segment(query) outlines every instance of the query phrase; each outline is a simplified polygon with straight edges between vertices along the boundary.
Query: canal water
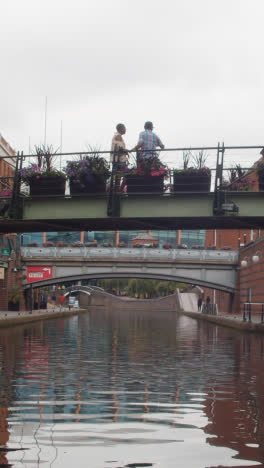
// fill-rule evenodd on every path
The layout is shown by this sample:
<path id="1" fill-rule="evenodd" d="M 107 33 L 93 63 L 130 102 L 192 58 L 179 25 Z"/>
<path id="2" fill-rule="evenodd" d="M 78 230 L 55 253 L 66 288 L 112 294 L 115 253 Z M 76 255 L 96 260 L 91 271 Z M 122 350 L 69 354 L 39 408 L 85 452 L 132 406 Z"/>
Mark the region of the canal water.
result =
<path id="1" fill-rule="evenodd" d="M 157 312 L 126 311 L 122 313 L 98 308 L 72 318 L 52 320 L 0 330 L 0 466 L 10 465 L 14 467 L 95 468 L 115 468 L 152 466 L 156 468 L 253 467 L 264 466 L 264 336 L 241 332 L 163 311 Z"/>

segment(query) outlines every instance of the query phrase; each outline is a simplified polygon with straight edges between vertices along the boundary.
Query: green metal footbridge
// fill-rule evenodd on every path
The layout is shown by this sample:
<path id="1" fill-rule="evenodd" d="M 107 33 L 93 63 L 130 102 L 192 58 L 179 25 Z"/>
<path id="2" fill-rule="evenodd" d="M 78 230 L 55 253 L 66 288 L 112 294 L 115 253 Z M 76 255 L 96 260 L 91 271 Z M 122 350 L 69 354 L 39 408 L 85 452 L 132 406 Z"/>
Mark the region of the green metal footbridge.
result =
<path id="1" fill-rule="evenodd" d="M 256 156 L 263 145 L 242 147 L 227 147 L 219 144 L 215 147 L 203 148 L 192 148 L 198 151 L 216 151 L 216 165 L 211 170 L 213 175 L 211 187 L 211 191 L 205 192 L 196 191 L 180 192 L 169 190 L 169 185 L 164 193 L 147 192 L 123 193 L 118 192 L 115 182 L 116 178 L 115 168 L 113 168 L 108 192 L 101 194 L 73 195 L 67 194 L 60 196 L 30 196 L 22 194 L 19 170 L 30 155 L 17 154 L 15 175 L 12 184 L 12 197 L 0 197 L 0 232 L 4 233 L 11 232 L 102 230 L 135 230 L 156 229 L 161 230 L 194 229 L 219 229 L 264 228 L 264 191 L 254 191 L 232 190 L 232 185 L 226 186 L 223 182 L 223 173 L 231 168 L 224 166 L 224 154 L 228 151 L 234 150 L 253 151 Z M 187 148 L 165 149 L 168 155 L 172 151 L 180 152 Z M 70 154 L 64 153 L 56 156 L 69 158 Z M 246 169 L 252 172 L 252 167 Z"/>

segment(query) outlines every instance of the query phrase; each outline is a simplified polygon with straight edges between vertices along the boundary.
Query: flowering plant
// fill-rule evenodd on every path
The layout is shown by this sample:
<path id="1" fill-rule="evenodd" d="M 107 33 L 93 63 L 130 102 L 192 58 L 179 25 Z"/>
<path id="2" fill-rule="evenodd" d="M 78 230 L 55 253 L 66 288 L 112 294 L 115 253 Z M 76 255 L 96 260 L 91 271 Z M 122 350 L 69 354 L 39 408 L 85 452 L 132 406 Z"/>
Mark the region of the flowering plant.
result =
<path id="1" fill-rule="evenodd" d="M 210 175 L 210 170 L 205 164 L 208 157 L 208 154 L 203 150 L 202 150 L 197 153 L 199 154 L 194 153 L 194 155 L 191 151 L 187 151 L 183 152 L 183 169 L 175 169 L 174 168 L 173 173 L 179 175 L 186 175 L 184 174 L 191 175 Z M 190 161 L 192 161 L 193 165 L 192 167 L 188 167 Z"/>
<path id="2" fill-rule="evenodd" d="M 55 247 L 55 246 L 54 242 L 50 241 L 47 241 L 43 243 L 43 247 Z"/>
<path id="3" fill-rule="evenodd" d="M 88 247 L 97 247 L 97 240 L 93 240 L 95 241 L 87 242 L 86 241 L 85 246 Z"/>
<path id="4" fill-rule="evenodd" d="M 84 246 L 83 242 L 79 241 L 75 241 L 77 242 L 73 242 L 71 245 L 71 247 L 83 247 Z"/>
<path id="5" fill-rule="evenodd" d="M 138 163 L 137 167 L 127 169 L 122 173 L 124 174 L 131 175 L 152 176 L 168 176 L 169 171 L 167 167 L 161 162 L 159 158 L 154 156 L 146 159 L 140 159 Z"/>
<path id="6" fill-rule="evenodd" d="M 171 249 L 172 247 L 170 243 L 167 243 L 163 244 L 163 249 Z"/>
<path id="7" fill-rule="evenodd" d="M 83 188 L 87 185 L 92 183 L 99 182 L 105 183 L 110 176 L 109 164 L 106 160 L 98 155 L 91 156 L 86 156 L 82 159 L 75 161 L 67 161 L 67 164 L 64 170 L 65 170 L 66 175 L 72 183 L 79 184 Z"/>
<path id="8" fill-rule="evenodd" d="M 124 242 L 123 241 L 119 242 L 119 243 L 117 247 L 119 248 L 123 248 L 127 246 L 128 245 Z"/>
<path id="9" fill-rule="evenodd" d="M 10 197 L 12 196 L 12 192 L 11 190 L 8 190 L 0 192 L 0 197 Z"/>
<path id="10" fill-rule="evenodd" d="M 250 175 L 246 173 L 246 171 L 242 169 L 240 165 L 239 164 L 229 170 L 229 180 L 224 179 L 222 183 L 223 187 L 223 188 L 228 189 L 232 191 L 253 191 L 255 186 L 256 182 Z M 263 176 L 264 174 L 264 164 L 263 166 Z"/>
<path id="11" fill-rule="evenodd" d="M 181 175 L 181 174 L 184 175 L 188 174 L 189 175 L 210 175 L 210 169 L 206 166 L 202 166 L 204 167 L 198 168 L 192 167 L 184 169 L 174 169 L 173 172 L 174 174 Z"/>
<path id="12" fill-rule="evenodd" d="M 68 243 L 63 241 L 58 241 L 56 245 L 58 247 L 68 247 Z"/>
<path id="13" fill-rule="evenodd" d="M 42 146 L 36 146 L 35 149 L 36 153 L 36 157 L 37 163 L 32 163 L 27 167 L 20 170 L 21 181 L 28 185 L 32 184 L 32 182 L 41 178 L 42 179 L 48 177 L 48 178 L 59 177 L 65 179 L 67 178 L 64 173 L 52 167 L 52 164 L 54 160 L 54 154 L 52 146 L 46 146 L 48 147 Z"/>

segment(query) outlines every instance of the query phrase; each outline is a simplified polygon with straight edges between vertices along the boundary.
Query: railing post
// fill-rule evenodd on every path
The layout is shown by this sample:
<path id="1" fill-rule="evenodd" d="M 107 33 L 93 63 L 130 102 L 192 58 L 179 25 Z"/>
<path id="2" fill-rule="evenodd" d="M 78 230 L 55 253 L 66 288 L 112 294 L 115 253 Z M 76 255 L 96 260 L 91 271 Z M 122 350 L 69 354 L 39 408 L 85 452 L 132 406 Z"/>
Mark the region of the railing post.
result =
<path id="1" fill-rule="evenodd" d="M 248 316 L 248 321 L 251 322 L 251 303 L 249 303 Z"/>
<path id="2" fill-rule="evenodd" d="M 110 181 L 107 210 L 107 216 L 114 217 L 120 217 L 120 195 L 116 192 L 118 178 L 117 174 L 118 170 L 118 166 L 119 154 L 116 148 L 113 154 L 112 171 Z"/>
<path id="3" fill-rule="evenodd" d="M 223 174 L 223 168 L 224 154 L 225 150 L 224 143 L 222 143 L 222 147 L 220 147 L 220 143 L 218 143 L 217 156 L 216 170 L 215 181 L 214 205 L 213 213 L 217 215 L 217 214 L 221 214 L 222 209 L 221 208 L 221 207 L 223 200 L 222 184 Z"/>
<path id="4" fill-rule="evenodd" d="M 262 302 L 262 306 L 261 319 L 261 323 L 264 323 L 264 305 Z"/>
<path id="5" fill-rule="evenodd" d="M 244 303 L 243 308 L 243 321 L 246 321 L 246 303 Z"/>
<path id="6" fill-rule="evenodd" d="M 10 204 L 9 209 L 9 217 L 12 219 L 21 217 L 21 212 L 20 214 L 21 206 L 21 202 L 19 198 L 20 192 L 21 178 L 20 173 L 20 169 L 22 169 L 23 161 L 23 152 L 21 152 L 21 156 L 19 152 L 18 151 L 16 158 L 16 164 L 14 177 L 13 182 L 12 195 Z"/>

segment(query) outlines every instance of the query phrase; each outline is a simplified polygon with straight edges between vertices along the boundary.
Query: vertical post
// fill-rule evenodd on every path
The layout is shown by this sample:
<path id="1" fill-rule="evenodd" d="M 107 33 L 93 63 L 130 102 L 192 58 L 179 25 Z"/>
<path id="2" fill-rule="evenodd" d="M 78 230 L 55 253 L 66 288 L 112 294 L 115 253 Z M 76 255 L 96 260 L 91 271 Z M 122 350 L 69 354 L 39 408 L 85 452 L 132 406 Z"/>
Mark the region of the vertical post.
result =
<path id="1" fill-rule="evenodd" d="M 223 171 L 224 151 L 225 153 L 224 143 L 222 143 L 222 147 L 220 147 L 220 143 L 218 143 L 217 156 L 216 168 L 215 183 L 215 187 L 214 208 L 214 214 L 221 214 L 221 205 L 223 200 L 221 199 L 223 198 L 222 193 L 222 187 Z"/>
<path id="2" fill-rule="evenodd" d="M 261 320 L 261 323 L 264 323 L 264 305 L 262 302 Z"/>
<path id="3" fill-rule="evenodd" d="M 248 321 L 251 322 L 251 303 L 249 303 L 248 316 Z"/>
<path id="4" fill-rule="evenodd" d="M 177 232 L 177 245 L 181 244 L 181 232 L 183 231 L 179 230 Z"/>
<path id="5" fill-rule="evenodd" d="M 33 293 L 32 282 L 30 285 L 30 312 L 32 315 L 33 307 Z"/>
<path id="6" fill-rule="evenodd" d="M 116 231 L 115 234 L 115 247 L 118 247 L 120 240 L 120 231 Z"/>
<path id="7" fill-rule="evenodd" d="M 244 303 L 243 306 L 243 321 L 246 321 L 246 303 Z"/>
<path id="8" fill-rule="evenodd" d="M 120 198 L 118 194 L 116 192 L 116 187 L 118 180 L 118 166 L 119 154 L 115 147 L 113 154 L 112 152 L 113 155 L 112 170 L 108 195 L 107 217 L 108 216 L 115 216 L 119 217 L 120 215 Z"/>
<path id="9" fill-rule="evenodd" d="M 20 202 L 19 203 L 20 186 L 21 182 L 20 169 L 22 169 L 23 161 L 23 152 L 21 152 L 21 156 L 19 152 L 18 152 L 16 157 L 16 161 L 15 172 L 13 181 L 12 196 L 9 208 L 9 213 L 8 213 L 10 218 L 15 218 L 19 217 L 20 213 L 19 214 Z"/>

